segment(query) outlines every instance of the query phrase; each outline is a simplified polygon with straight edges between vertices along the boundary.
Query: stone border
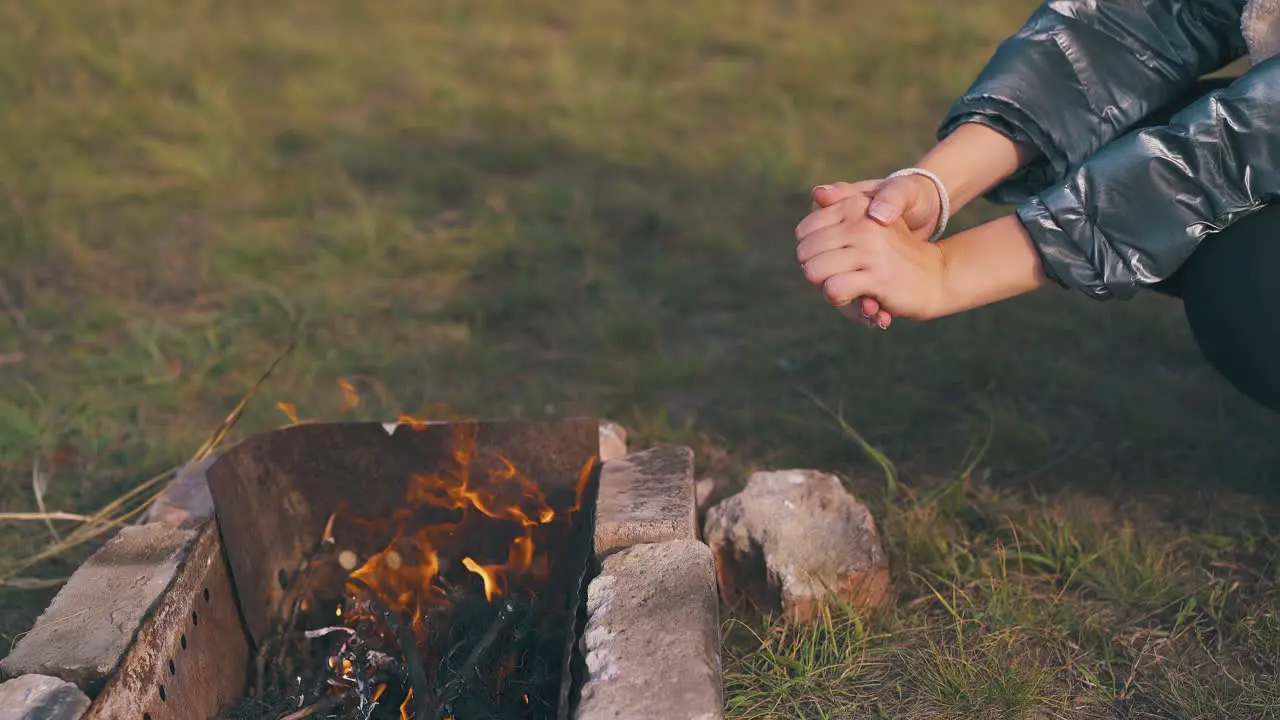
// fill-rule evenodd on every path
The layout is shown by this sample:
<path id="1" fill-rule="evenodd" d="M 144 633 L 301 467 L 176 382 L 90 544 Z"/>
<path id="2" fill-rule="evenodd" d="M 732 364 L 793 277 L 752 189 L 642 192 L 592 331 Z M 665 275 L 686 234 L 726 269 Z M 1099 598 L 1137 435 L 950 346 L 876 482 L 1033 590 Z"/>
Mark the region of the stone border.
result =
<path id="1" fill-rule="evenodd" d="M 595 552 L 601 570 L 588 586 L 586 629 L 580 642 L 588 667 L 575 720 L 720 720 L 724 717 L 720 646 L 719 607 L 714 563 L 710 549 L 697 539 L 692 449 L 680 446 L 663 446 L 604 462 L 601 472 L 595 534 Z"/>
<path id="2" fill-rule="evenodd" d="M 596 558 L 601 570 L 588 586 L 588 623 L 581 643 L 589 665 L 576 720 L 721 720 L 723 716 L 719 616 L 714 565 L 709 549 L 698 540 L 692 449 L 669 445 L 627 455 L 625 429 L 613 422 L 600 421 L 602 470 L 596 532 Z M 87 701 L 111 683 L 126 657 L 138 655 L 134 643 L 159 640 L 142 631 L 154 621 L 158 608 L 171 601 L 176 579 L 200 538 L 210 534 L 212 510 L 204 475 L 213 459 L 182 468 L 138 526 L 125 527 L 74 574 L 36 624 L 0 666 L 0 673 L 15 679 L 0 685 L 0 699 L 20 693 L 35 700 L 13 720 L 77 720 L 86 712 L 75 698 L 82 698 L 91 715 L 98 709 Z M 69 616 L 109 629 L 102 643 L 55 643 L 65 651 L 55 658 L 40 649 L 54 639 L 44 621 Z M 70 698 L 62 715 L 48 715 L 43 709 L 48 698 Z M 117 611 L 126 594 L 133 610 L 121 617 Z M 103 583 L 129 586 L 130 593 L 104 589 Z M 138 697 L 136 708 L 149 707 L 152 699 Z M 65 627 L 63 637 L 82 637 Z M 153 649 L 173 654 L 173 647 Z M 178 666 L 164 662 L 170 673 Z"/>

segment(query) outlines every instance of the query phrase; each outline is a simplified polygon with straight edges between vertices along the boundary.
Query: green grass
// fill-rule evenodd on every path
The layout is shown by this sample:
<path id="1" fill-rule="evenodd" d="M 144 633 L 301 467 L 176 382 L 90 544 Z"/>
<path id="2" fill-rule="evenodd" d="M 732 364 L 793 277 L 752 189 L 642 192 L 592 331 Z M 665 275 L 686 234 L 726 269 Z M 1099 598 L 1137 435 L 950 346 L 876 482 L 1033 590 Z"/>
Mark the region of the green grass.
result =
<path id="1" fill-rule="evenodd" d="M 50 509 L 89 510 L 191 454 L 296 332 L 300 343 L 240 422 L 240 436 L 282 423 L 275 401 L 294 401 L 304 418 L 383 418 L 441 402 L 467 415 L 526 417 L 584 413 L 624 422 L 639 445 L 669 440 L 694 444 L 702 472 L 740 481 L 752 467 L 808 466 L 839 471 L 876 509 L 892 551 L 899 604 L 880 618 L 838 612 L 824 625 L 792 630 L 737 617 L 726 652 L 733 717 L 1275 717 L 1277 543 L 1269 520 L 1280 423 L 1230 390 L 1200 359 L 1175 303 L 1152 296 L 1106 306 L 1054 290 L 946 320 L 874 333 L 848 328 L 799 277 L 790 236 L 815 182 L 873 177 L 912 161 L 929 145 L 937 118 L 1034 4 L 1026 0 L 851 2 L 542 0 L 309 1 L 32 0 L 0 4 L 0 511 L 33 511 L 32 462 L 42 460 Z M 0 590 L 0 655 L 52 592 Z M 43 525 L 0 525 L 1 567 L 47 545 Z M 364 401 L 345 415 L 338 377 L 351 379 Z M 28 572 L 39 577 L 65 576 L 76 556 Z M 958 221 L 972 224 L 1001 210 L 978 206 Z M 895 468 L 890 484 L 862 442 Z M 991 438 L 976 465 L 973 446 Z M 814 399 L 844 417 L 844 429 Z"/>

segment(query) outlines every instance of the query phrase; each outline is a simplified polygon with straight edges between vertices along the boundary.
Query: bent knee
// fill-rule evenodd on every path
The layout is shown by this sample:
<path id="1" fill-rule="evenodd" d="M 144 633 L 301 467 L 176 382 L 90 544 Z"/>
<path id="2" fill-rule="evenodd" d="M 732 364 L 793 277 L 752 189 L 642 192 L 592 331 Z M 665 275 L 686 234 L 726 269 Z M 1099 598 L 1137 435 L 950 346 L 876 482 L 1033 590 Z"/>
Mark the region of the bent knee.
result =
<path id="1" fill-rule="evenodd" d="M 1280 412 L 1280 325 L 1280 298 L 1273 289 L 1219 278 L 1210 284 L 1190 273 L 1181 291 L 1185 311 L 1192 334 L 1206 359 L 1236 389 L 1267 407 Z"/>

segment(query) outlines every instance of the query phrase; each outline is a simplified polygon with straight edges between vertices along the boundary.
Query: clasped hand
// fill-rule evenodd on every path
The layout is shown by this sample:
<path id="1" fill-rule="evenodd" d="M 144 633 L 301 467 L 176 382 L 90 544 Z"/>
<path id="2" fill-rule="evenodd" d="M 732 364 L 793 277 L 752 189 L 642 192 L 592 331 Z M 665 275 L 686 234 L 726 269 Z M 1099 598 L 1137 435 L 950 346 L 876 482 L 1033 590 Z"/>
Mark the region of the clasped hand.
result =
<path id="1" fill-rule="evenodd" d="M 943 314 L 946 272 L 944 247 L 920 239 L 900 217 L 884 225 L 868 217 L 866 198 L 848 197 L 824 207 L 814 209 L 796 228 L 797 256 L 807 280 L 820 289 L 828 303 L 841 309 L 848 318 L 885 329 L 895 316 L 923 321 Z"/>

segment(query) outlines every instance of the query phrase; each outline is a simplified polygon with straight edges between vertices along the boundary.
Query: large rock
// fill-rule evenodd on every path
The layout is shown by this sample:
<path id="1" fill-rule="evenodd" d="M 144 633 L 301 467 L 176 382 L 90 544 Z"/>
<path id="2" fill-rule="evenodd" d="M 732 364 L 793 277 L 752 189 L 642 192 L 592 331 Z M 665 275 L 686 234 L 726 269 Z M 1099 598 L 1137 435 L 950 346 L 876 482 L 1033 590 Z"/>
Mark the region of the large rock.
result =
<path id="1" fill-rule="evenodd" d="M 43 675 L 31 674 L 20 676 L 0 684 L 0 720 L 77 720 L 90 708 L 90 700 L 78 687 L 73 684 L 57 678 Z"/>
<path id="2" fill-rule="evenodd" d="M 143 621 L 172 582 L 179 565 L 188 552 L 197 533 L 175 529 L 162 524 L 127 526 L 75 571 L 31 629 L 0 664 L 0 672 L 9 677 L 31 674 L 51 675 L 76 684 L 91 697 L 97 694 L 118 666 L 133 641 Z"/>
<path id="3" fill-rule="evenodd" d="M 194 529 L 214 515 L 214 507 L 206 476 L 207 470 L 218 457 L 214 455 L 203 460 L 190 463 L 181 468 L 175 477 L 150 506 L 142 519 L 142 523 L 162 523 L 171 527 L 185 529 Z"/>
<path id="4" fill-rule="evenodd" d="M 873 517 L 867 508 L 846 491 L 837 477 L 809 469 L 753 473 L 744 490 L 708 510 L 703 534 L 714 555 L 721 596 L 732 607 L 753 607 L 782 614 L 794 621 L 804 622 L 816 616 L 830 591 L 856 607 L 880 606 L 887 599 L 890 573 Z"/>
<path id="5" fill-rule="evenodd" d="M 723 717 L 719 622 L 714 563 L 707 547 L 694 539 L 637 545 L 605 558 L 600 574 L 589 584 L 587 604 L 588 618 L 582 641 L 588 670 L 575 720 L 718 720 Z"/>
<path id="6" fill-rule="evenodd" d="M 693 450 L 682 446 L 661 446 L 606 462 L 602 468 L 599 482 L 594 539 L 596 557 L 603 557 L 614 551 L 638 544 L 697 538 L 697 528 L 693 473 Z"/>

